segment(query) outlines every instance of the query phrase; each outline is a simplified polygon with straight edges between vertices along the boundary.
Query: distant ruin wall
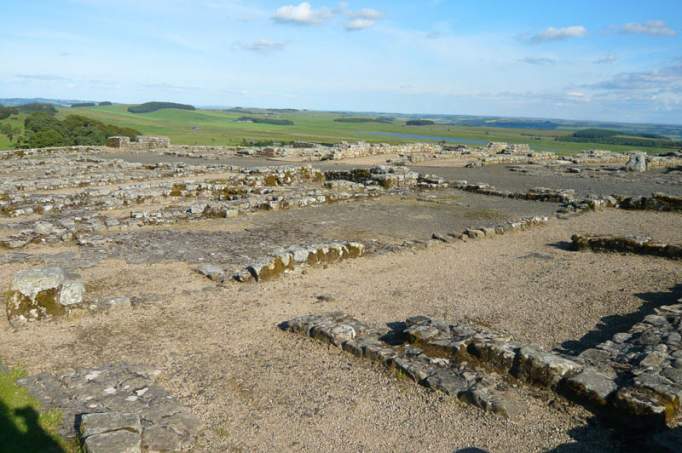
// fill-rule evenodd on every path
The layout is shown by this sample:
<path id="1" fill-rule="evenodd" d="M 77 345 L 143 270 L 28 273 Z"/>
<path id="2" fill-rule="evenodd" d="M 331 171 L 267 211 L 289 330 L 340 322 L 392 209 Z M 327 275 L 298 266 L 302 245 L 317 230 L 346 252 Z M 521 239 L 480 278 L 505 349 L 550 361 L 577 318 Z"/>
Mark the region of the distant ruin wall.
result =
<path id="1" fill-rule="evenodd" d="M 138 136 L 133 140 L 126 136 L 114 136 L 107 139 L 106 146 L 116 148 L 122 148 L 136 150 L 143 150 L 163 148 L 168 148 L 170 145 L 170 140 L 168 137 L 156 136 Z"/>

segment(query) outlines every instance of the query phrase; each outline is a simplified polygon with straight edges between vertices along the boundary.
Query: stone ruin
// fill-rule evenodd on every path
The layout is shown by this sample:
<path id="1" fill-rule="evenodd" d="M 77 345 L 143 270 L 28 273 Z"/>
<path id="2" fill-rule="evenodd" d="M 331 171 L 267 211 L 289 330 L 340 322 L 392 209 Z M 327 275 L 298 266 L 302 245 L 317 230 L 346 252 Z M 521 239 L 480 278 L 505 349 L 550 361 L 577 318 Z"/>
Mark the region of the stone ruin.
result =
<path id="1" fill-rule="evenodd" d="M 169 148 L 170 144 L 170 139 L 166 137 L 156 136 L 137 136 L 132 140 L 126 136 L 112 136 L 107 139 L 106 146 L 112 148 L 119 148 L 129 150 L 145 150 Z"/>
<path id="2" fill-rule="evenodd" d="M 573 357 L 559 352 L 546 352 L 533 345 L 517 343 L 508 335 L 494 332 L 470 323 L 450 324 L 423 316 L 414 316 L 401 323 L 391 324 L 405 326 L 398 328 L 374 328 L 346 314 L 338 312 L 298 317 L 280 324 L 281 329 L 311 337 L 342 349 L 360 358 L 370 360 L 426 386 L 488 411 L 509 417 L 514 411 L 514 400 L 503 389 L 521 383 L 538 388 L 584 406 L 612 424 L 624 425 L 633 430 L 664 430 L 676 423 L 680 414 L 680 396 L 682 392 L 682 374 L 679 369 L 679 357 L 682 352 L 682 338 L 679 332 L 682 321 L 682 299 L 680 304 L 658 307 L 655 314 L 649 316 L 626 332 L 616 334 L 612 339 Z"/>
<path id="3" fill-rule="evenodd" d="M 640 236 L 593 235 L 575 234 L 571 239 L 574 248 L 579 251 L 588 250 L 599 252 L 609 252 L 626 253 L 657 256 L 672 259 L 682 259 L 682 244 L 670 244 L 663 242 L 654 240 L 650 237 Z"/>
<path id="4" fill-rule="evenodd" d="M 658 192 L 648 196 L 618 195 L 582 196 L 575 191 L 538 187 L 523 191 L 501 190 L 488 184 L 446 180 L 437 176 L 415 172 L 402 165 L 323 171 L 308 165 L 243 168 L 225 164 L 189 165 L 178 163 L 140 164 L 100 158 L 101 147 L 76 147 L 37 151 L 27 150 L 4 157 L 0 193 L 0 214 L 5 218 L 0 245 L 13 251 L 7 260 L 31 256 L 18 250 L 67 243 L 93 254 L 110 246 L 128 247 L 128 241 L 139 228 L 198 221 L 219 221 L 258 212 L 317 207 L 331 203 L 361 201 L 448 188 L 486 196 L 560 204 L 558 218 L 604 208 L 682 212 L 682 197 Z M 680 419 L 682 304 L 662 306 L 634 326 L 575 356 L 559 350 L 547 351 L 471 322 L 448 323 L 421 316 L 408 318 L 399 328 L 374 327 L 343 313 L 301 316 L 281 325 L 288 331 L 310 336 L 381 365 L 423 385 L 490 412 L 513 418 L 518 408 L 513 388 L 520 385 L 538 390 L 540 398 L 549 395 L 587 407 L 606 421 L 632 429 L 650 429 L 663 432 Z M 64 432 L 80 439 L 86 451 L 98 452 L 123 444 L 131 449 L 172 450 L 191 447 L 199 421 L 154 382 L 155 371 L 125 364 L 111 364 L 98 367 L 31 376 L 20 381 L 48 407 L 58 408 L 66 413 Z M 80 277 L 66 267 L 45 266 L 15 273 L 6 296 L 7 315 L 12 327 L 120 307 L 135 308 L 140 301 L 122 295 L 91 300 Z M 296 244 L 250 254 L 241 262 L 226 264 L 192 263 L 192 268 L 209 279 L 224 284 L 263 282 L 311 266 L 323 266 L 373 253 L 371 241 L 338 240 L 323 242 L 286 242 Z M 255 156 L 345 159 L 370 155 L 396 154 L 407 160 L 465 158 L 487 163 L 551 161 L 557 157 L 533 152 L 521 146 L 492 144 L 485 149 L 464 147 L 349 144 L 330 147 L 313 146 L 258 149 Z M 581 234 L 572 238 L 575 249 L 651 255 L 673 259 L 682 259 L 682 246 L 642 237 Z M 425 246 L 462 240 L 490 239 L 558 221 L 540 215 L 497 224 L 490 223 L 457 231 L 435 232 Z M 618 153 L 588 153 L 570 159 L 582 163 L 590 161 L 656 167 L 677 165 L 681 157 L 629 156 Z M 243 151 L 233 148 L 156 146 L 163 142 L 142 141 L 150 153 L 237 156 Z M 417 245 L 405 241 L 391 248 L 392 252 Z M 135 145 L 122 139 L 122 147 Z"/>
<path id="5" fill-rule="evenodd" d="M 17 382 L 23 386 L 47 408 L 60 410 L 63 415 L 63 422 L 59 433 L 68 438 L 77 438 L 86 453 L 132 452 L 173 452 L 191 448 L 200 425 L 199 419 L 154 381 L 161 371 L 146 366 L 118 363 L 95 368 L 68 370 L 58 373 L 42 373 L 21 379 Z"/>

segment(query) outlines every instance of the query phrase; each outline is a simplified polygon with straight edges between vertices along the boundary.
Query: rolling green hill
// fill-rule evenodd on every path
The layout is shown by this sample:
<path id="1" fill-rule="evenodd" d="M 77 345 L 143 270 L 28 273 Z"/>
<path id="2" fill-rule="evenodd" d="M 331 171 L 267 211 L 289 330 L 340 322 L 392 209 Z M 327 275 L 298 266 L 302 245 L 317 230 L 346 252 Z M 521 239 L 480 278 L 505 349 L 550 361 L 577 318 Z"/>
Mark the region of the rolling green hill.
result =
<path id="1" fill-rule="evenodd" d="M 239 118 L 244 116 L 244 110 L 231 111 L 198 109 L 194 110 L 164 109 L 149 113 L 129 113 L 128 105 L 117 104 L 78 108 L 78 114 L 109 124 L 136 129 L 147 135 L 168 135 L 174 144 L 203 145 L 232 145 L 253 142 L 278 141 L 282 142 L 309 141 L 324 143 L 337 143 L 341 141 L 351 141 L 388 142 L 392 143 L 447 140 L 451 143 L 484 143 L 490 141 L 504 141 L 512 143 L 528 143 L 536 150 L 568 154 L 594 148 L 626 152 L 635 149 L 631 146 L 563 141 L 556 139 L 571 136 L 577 129 L 534 129 L 467 126 L 439 123 L 415 127 L 406 126 L 406 121 L 414 118 L 408 116 L 396 117 L 393 122 L 338 122 L 339 112 L 319 112 L 284 110 L 275 111 L 265 110 L 261 113 L 250 113 L 249 116 L 270 120 L 288 120 L 294 124 L 286 126 L 264 122 L 238 122 Z M 75 110 L 62 107 L 56 116 L 63 118 Z M 10 147 L 6 137 L 0 135 L 0 149 Z M 653 147 L 647 148 L 648 152 L 670 151 L 670 148 Z M 20 124 L 23 120 L 20 116 L 4 120 Z M 357 114 L 359 119 L 368 116 Z"/>

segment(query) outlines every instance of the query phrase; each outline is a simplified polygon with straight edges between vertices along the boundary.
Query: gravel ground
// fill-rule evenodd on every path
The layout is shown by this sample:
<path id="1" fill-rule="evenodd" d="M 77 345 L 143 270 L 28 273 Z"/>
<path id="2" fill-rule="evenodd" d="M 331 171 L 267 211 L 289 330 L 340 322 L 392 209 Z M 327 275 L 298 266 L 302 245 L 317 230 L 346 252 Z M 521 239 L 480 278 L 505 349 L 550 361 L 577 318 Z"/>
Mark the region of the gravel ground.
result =
<path id="1" fill-rule="evenodd" d="M 558 189 L 574 189 L 578 194 L 585 195 L 592 193 L 607 195 L 613 194 L 634 195 L 648 195 L 654 192 L 662 192 L 680 195 L 682 191 L 682 172 L 658 169 L 639 174 L 625 172 L 597 174 L 588 171 L 581 174 L 564 173 L 562 168 L 545 168 L 539 165 L 526 166 L 530 173 L 511 172 L 506 165 L 493 165 L 476 168 L 468 168 L 453 166 L 447 166 L 447 161 L 435 161 L 428 166 L 416 166 L 411 168 L 417 172 L 437 174 L 450 180 L 466 180 L 473 183 L 478 182 L 485 182 L 503 190 L 526 191 L 531 188 L 540 186 Z"/>
<path id="2" fill-rule="evenodd" d="M 423 251 L 370 257 L 297 273 L 267 284 L 216 286 L 193 272 L 186 262 L 130 264 L 120 260 L 107 260 L 81 271 L 91 297 L 123 295 L 149 300 L 132 310 L 32 326 L 15 332 L 2 320 L 0 334 L 5 362 L 34 372 L 122 361 L 150 364 L 162 370 L 162 384 L 203 419 L 203 429 L 196 451 L 260 451 L 264 450 L 341 451 L 427 451 L 450 452 L 474 446 L 494 452 L 545 451 L 612 451 L 619 445 L 581 409 L 539 397 L 526 388 L 517 389 L 522 410 L 508 421 L 395 378 L 379 368 L 310 340 L 277 330 L 278 322 L 306 313 L 341 310 L 378 325 L 421 314 L 452 320 L 468 319 L 512 334 L 519 340 L 550 348 L 562 346 L 575 352 L 630 325 L 658 304 L 670 303 L 680 297 L 681 263 L 658 258 L 571 252 L 564 246 L 573 232 L 623 232 L 682 242 L 681 215 L 610 210 L 600 214 L 588 214 L 527 232 L 490 240 L 438 245 Z M 0 267 L 0 285 L 7 287 L 11 274 L 23 265 L 9 264 Z M 324 294 L 332 300 L 317 302 L 317 296 Z"/>

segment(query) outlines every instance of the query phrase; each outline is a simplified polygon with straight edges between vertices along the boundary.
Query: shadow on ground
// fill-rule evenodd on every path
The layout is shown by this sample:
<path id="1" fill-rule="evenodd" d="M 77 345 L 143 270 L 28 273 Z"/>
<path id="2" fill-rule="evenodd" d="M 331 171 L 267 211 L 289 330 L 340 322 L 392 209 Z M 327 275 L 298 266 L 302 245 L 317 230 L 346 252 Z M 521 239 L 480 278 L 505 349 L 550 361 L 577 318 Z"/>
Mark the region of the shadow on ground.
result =
<path id="1" fill-rule="evenodd" d="M 609 315 L 601 318 L 595 327 L 578 340 L 569 340 L 562 343 L 558 349 L 561 352 L 573 355 L 577 355 L 586 350 L 592 348 L 605 341 L 610 340 L 616 333 L 628 331 L 634 324 L 641 321 L 647 316 L 654 313 L 655 308 L 665 305 L 676 304 L 682 297 L 682 283 L 673 287 L 670 291 L 660 292 L 651 292 L 634 294 L 644 302 L 637 311 L 623 315 Z"/>
<path id="2" fill-rule="evenodd" d="M 0 401 L 0 451 L 5 452 L 24 452 L 59 453 L 64 452 L 61 446 L 39 425 L 39 415 L 32 407 L 25 407 L 11 410 L 4 402 Z"/>

